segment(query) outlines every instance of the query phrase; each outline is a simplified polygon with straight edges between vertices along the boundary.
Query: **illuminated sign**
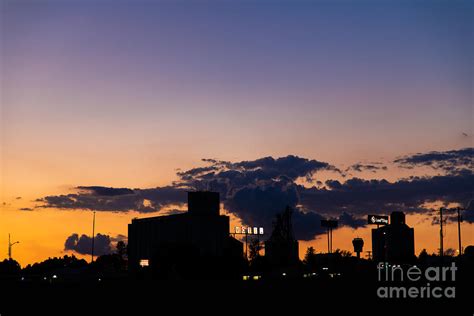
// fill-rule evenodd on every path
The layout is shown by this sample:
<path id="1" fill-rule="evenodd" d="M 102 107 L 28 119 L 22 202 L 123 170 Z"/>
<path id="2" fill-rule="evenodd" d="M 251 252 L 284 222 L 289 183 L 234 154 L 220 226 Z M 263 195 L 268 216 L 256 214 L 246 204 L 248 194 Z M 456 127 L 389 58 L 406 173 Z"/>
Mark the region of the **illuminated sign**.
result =
<path id="1" fill-rule="evenodd" d="M 368 224 L 385 225 L 387 225 L 389 222 L 388 216 L 374 215 L 368 215 Z"/>
<path id="2" fill-rule="evenodd" d="M 264 228 L 262 227 L 250 227 L 240 226 L 236 226 L 234 230 L 234 234 L 238 234 L 255 235 L 263 235 L 264 233 Z"/>
<path id="3" fill-rule="evenodd" d="M 147 259 L 141 259 L 139 264 L 140 264 L 141 267 L 148 267 L 149 265 L 149 260 Z"/>

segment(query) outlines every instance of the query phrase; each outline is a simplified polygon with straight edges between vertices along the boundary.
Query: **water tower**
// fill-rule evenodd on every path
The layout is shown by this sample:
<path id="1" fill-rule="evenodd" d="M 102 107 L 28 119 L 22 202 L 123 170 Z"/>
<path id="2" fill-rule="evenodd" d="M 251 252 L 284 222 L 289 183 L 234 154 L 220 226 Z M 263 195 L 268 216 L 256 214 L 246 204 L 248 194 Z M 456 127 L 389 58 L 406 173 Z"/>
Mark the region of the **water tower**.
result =
<path id="1" fill-rule="evenodd" d="M 362 252 L 363 248 L 364 242 L 362 238 L 354 238 L 352 242 L 354 248 L 354 252 L 356 252 L 357 256 L 357 258 L 360 258 L 360 253 Z"/>

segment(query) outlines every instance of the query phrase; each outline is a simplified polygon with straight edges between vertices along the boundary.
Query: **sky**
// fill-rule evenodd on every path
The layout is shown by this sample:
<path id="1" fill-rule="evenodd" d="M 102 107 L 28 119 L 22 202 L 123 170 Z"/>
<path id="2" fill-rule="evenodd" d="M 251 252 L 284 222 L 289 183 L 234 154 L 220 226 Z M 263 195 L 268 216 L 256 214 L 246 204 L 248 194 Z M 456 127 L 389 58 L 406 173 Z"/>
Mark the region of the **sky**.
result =
<path id="1" fill-rule="evenodd" d="M 363 236 L 369 251 L 371 229 L 356 222 L 369 212 L 385 214 L 393 210 L 407 210 L 409 225 L 415 226 L 416 250 L 436 251 L 438 229 L 426 203 L 468 204 L 472 195 L 472 151 L 466 150 L 473 147 L 473 6 L 471 1 L 263 1 L 124 1 L 90 0 L 83 1 L 1 0 L 0 5 L 0 111 L 0 208 L 0 259 L 6 257 L 8 233 L 21 242 L 13 250 L 22 265 L 66 253 L 65 240 L 73 234 L 90 234 L 91 210 L 98 210 L 96 231 L 114 238 L 127 234 L 127 225 L 133 217 L 151 216 L 167 210 L 183 209 L 183 189 L 219 183 L 223 212 L 232 215 L 232 223 L 269 225 L 276 209 L 267 209 L 269 200 L 298 207 L 297 220 L 317 223 L 321 216 L 338 217 L 347 212 L 348 225 L 334 232 L 334 246 L 350 250 L 352 237 Z M 311 227 L 298 226 L 304 238 L 301 246 L 315 245 L 317 251 L 324 251 L 324 236 L 318 226 Z M 472 224 L 463 222 L 465 244 L 474 244 Z M 103 192 L 95 187 L 129 188 L 133 193 Z M 374 186 L 387 187 L 394 192 L 383 200 Z M 199 167 L 211 167 L 212 176 L 194 170 Z M 456 238 L 447 238 L 448 247 L 457 248 Z M 262 172 L 258 174 L 245 162 L 254 162 Z M 454 224 L 447 224 L 447 235 L 456 233 Z M 103 207 L 102 200 L 110 201 L 116 209 Z M 348 180 L 355 178 L 382 182 L 357 182 Z M 239 171 L 238 178 L 227 176 L 229 171 Z M 362 185 L 365 195 L 356 195 Z M 406 186 L 415 192 L 407 196 Z M 360 196 L 375 203 L 366 203 Z"/>

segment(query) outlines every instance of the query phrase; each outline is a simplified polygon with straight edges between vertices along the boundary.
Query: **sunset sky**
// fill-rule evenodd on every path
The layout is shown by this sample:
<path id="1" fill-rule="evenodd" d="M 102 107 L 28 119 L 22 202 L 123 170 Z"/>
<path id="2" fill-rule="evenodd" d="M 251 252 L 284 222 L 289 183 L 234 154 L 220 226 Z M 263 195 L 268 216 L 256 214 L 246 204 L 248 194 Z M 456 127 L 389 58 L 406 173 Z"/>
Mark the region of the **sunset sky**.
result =
<path id="1" fill-rule="evenodd" d="M 439 229 L 430 210 L 445 204 L 467 207 L 474 194 L 473 157 L 473 1 L 243 1 L 86 1 L 4 0 L 0 2 L 0 111 L 0 261 L 7 256 L 8 233 L 21 243 L 14 246 L 14 256 L 22 265 L 69 253 L 64 243 L 71 234 L 91 234 L 92 210 L 97 210 L 97 232 L 115 239 L 126 238 L 128 223 L 135 217 L 153 216 L 185 208 L 185 189 L 214 189 L 221 193 L 222 211 L 232 216 L 232 222 L 271 227 L 271 218 L 287 204 L 296 208 L 295 229 L 301 238 L 300 255 L 309 245 L 326 252 L 326 239 L 318 223 L 321 217 L 338 217 L 345 225 L 334 232 L 334 248 L 352 250 L 351 238 L 364 237 L 364 251 L 371 250 L 370 227 L 361 225 L 368 213 L 387 214 L 394 210 L 406 210 L 408 226 L 415 227 L 416 254 L 423 248 L 437 252 Z M 463 233 L 463 246 L 474 244 L 474 210 L 466 211 Z M 457 248 L 457 225 L 447 222 L 445 248 Z"/>

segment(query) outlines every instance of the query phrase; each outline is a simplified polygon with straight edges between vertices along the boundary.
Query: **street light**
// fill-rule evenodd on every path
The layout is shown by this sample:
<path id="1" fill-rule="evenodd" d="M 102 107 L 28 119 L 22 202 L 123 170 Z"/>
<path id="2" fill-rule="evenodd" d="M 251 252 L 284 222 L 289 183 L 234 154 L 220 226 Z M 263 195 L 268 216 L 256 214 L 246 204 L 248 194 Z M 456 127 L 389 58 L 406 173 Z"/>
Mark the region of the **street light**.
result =
<path id="1" fill-rule="evenodd" d="M 10 261 L 12 258 L 12 246 L 16 244 L 18 244 L 21 242 L 17 241 L 12 243 L 11 240 L 10 234 L 9 233 L 8 248 L 8 256 Z"/>

